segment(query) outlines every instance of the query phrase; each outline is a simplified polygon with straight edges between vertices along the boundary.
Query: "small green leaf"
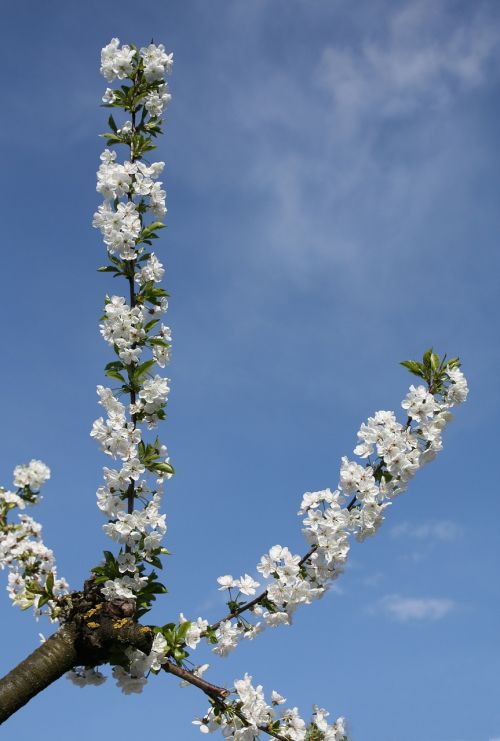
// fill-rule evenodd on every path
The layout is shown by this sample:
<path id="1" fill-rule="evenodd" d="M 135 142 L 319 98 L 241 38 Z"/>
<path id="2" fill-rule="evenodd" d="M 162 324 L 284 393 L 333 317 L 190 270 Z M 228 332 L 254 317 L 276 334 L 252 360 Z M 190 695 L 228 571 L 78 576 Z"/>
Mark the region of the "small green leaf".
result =
<path id="1" fill-rule="evenodd" d="M 431 368 L 431 357 L 433 352 L 433 348 L 431 347 L 424 353 L 423 358 L 423 362 L 424 366 L 427 370 Z"/>
<path id="2" fill-rule="evenodd" d="M 186 621 L 182 623 L 181 623 L 177 631 L 177 637 L 179 642 L 183 642 L 190 627 L 191 627 L 191 623 L 190 621 Z"/>
<path id="3" fill-rule="evenodd" d="M 103 553 L 105 560 L 106 564 L 114 564 L 115 560 L 114 556 L 111 551 L 104 551 Z"/>
<path id="4" fill-rule="evenodd" d="M 105 367 L 106 371 L 111 369 L 116 370 L 121 370 L 125 367 L 122 361 L 120 360 L 118 361 L 112 361 L 108 363 Z"/>
<path id="5" fill-rule="evenodd" d="M 147 323 L 144 327 L 144 330 L 147 334 L 157 323 L 158 325 L 159 320 L 158 319 L 154 319 Z"/>
<path id="6" fill-rule="evenodd" d="M 413 374 L 423 378 L 424 374 L 422 365 L 416 361 L 406 360 L 408 361 L 401 361 L 400 364 L 408 369 Z"/>
<path id="7" fill-rule="evenodd" d="M 438 370 L 438 369 L 440 365 L 440 359 L 438 355 L 436 353 L 432 352 L 430 358 L 430 362 L 432 370 L 434 371 Z"/>
<path id="8" fill-rule="evenodd" d="M 47 576 L 45 588 L 46 588 L 46 592 L 51 596 L 53 595 L 54 579 L 54 575 L 52 571 Z"/>
<path id="9" fill-rule="evenodd" d="M 98 585 L 103 583 L 107 581 L 109 579 L 108 575 L 102 575 L 104 576 L 99 576 L 94 579 L 94 584 Z"/>
<path id="10" fill-rule="evenodd" d="M 39 609 L 40 608 L 49 602 L 49 596 L 47 595 L 43 595 L 38 601 L 37 605 Z"/>
<path id="11" fill-rule="evenodd" d="M 151 360 L 146 361 L 137 367 L 134 373 L 134 379 L 138 382 L 156 362 L 154 359 L 149 359 Z"/>
<path id="12" fill-rule="evenodd" d="M 172 467 L 169 463 L 163 462 L 165 463 L 159 463 L 154 465 L 153 468 L 156 471 L 163 473 L 171 474 L 175 473 L 173 466 Z"/>
<path id="13" fill-rule="evenodd" d="M 121 383 L 125 383 L 125 379 L 119 372 L 114 369 L 110 369 L 106 371 L 105 370 L 105 375 L 116 380 L 123 382 Z"/>

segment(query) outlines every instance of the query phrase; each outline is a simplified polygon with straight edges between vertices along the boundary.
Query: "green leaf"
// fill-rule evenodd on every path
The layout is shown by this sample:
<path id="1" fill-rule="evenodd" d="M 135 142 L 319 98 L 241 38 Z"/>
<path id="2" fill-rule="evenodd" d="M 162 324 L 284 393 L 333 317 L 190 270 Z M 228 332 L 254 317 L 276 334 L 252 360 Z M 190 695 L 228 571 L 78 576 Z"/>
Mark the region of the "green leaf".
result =
<path id="1" fill-rule="evenodd" d="M 154 359 L 149 359 L 151 360 L 146 361 L 137 367 L 134 373 L 134 379 L 138 382 L 156 362 Z"/>
<path id="2" fill-rule="evenodd" d="M 150 585 L 149 586 L 148 591 L 153 594 L 164 594 L 168 592 L 168 590 L 166 586 L 159 582 L 154 582 Z"/>
<path id="3" fill-rule="evenodd" d="M 179 642 L 183 642 L 191 625 L 191 621 L 186 621 L 182 623 L 181 623 L 177 631 L 177 637 Z"/>
<path id="4" fill-rule="evenodd" d="M 153 564 L 156 568 L 162 569 L 163 565 L 161 561 L 158 556 L 152 556 L 149 558 L 149 562 Z"/>
<path id="5" fill-rule="evenodd" d="M 50 599 L 48 595 L 43 595 L 38 601 L 38 608 L 40 608 L 49 602 L 49 598 Z"/>
<path id="6" fill-rule="evenodd" d="M 105 375 L 116 380 L 118 380 L 124 383 L 126 382 L 124 377 L 117 371 L 114 369 L 110 369 L 106 371 L 105 370 Z"/>
<path id="7" fill-rule="evenodd" d="M 173 630 L 174 632 L 176 628 L 177 627 L 175 623 L 169 623 L 162 626 L 161 627 L 161 631 L 166 638 L 166 636 L 167 632 L 168 633 L 172 634 Z"/>
<path id="8" fill-rule="evenodd" d="M 180 648 L 175 648 L 172 655 L 173 655 L 174 660 L 179 664 L 181 664 L 184 659 L 189 655 L 187 652 Z"/>
<path id="9" fill-rule="evenodd" d="M 438 370 L 438 369 L 440 365 L 440 359 L 438 355 L 436 353 L 432 352 L 430 358 L 430 362 L 432 370 L 434 371 Z"/>
<path id="10" fill-rule="evenodd" d="M 154 222 L 150 225 L 147 228 L 152 231 L 154 230 L 161 229 L 166 227 L 166 224 L 163 223 L 159 221 L 155 222 Z"/>
<path id="11" fill-rule="evenodd" d="M 108 575 L 102 575 L 104 576 L 99 576 L 95 578 L 93 583 L 97 585 L 101 584 L 105 582 L 109 579 Z"/>
<path id="12" fill-rule="evenodd" d="M 106 564 L 115 564 L 115 560 L 114 556 L 111 551 L 104 551 L 103 553 L 105 560 Z"/>
<path id="13" fill-rule="evenodd" d="M 47 593 L 51 596 L 53 595 L 54 579 L 54 575 L 52 571 L 48 574 L 46 581 L 45 588 Z"/>
<path id="14" fill-rule="evenodd" d="M 112 130 L 116 135 L 117 132 L 117 126 L 112 115 L 110 115 L 108 119 L 108 124 Z"/>
<path id="15" fill-rule="evenodd" d="M 118 370 L 124 369 L 125 366 L 121 360 L 117 360 L 119 361 L 112 361 L 108 363 L 105 367 L 106 371 L 111 369 Z"/>
<path id="16" fill-rule="evenodd" d="M 165 463 L 159 463 L 154 465 L 153 468 L 154 470 L 163 473 L 172 474 L 176 473 L 173 467 L 169 463 L 163 462 Z"/>
<path id="17" fill-rule="evenodd" d="M 416 361 L 406 360 L 408 361 L 401 361 L 400 364 L 408 369 L 413 374 L 423 378 L 424 374 L 422 365 Z"/>
<path id="18" fill-rule="evenodd" d="M 427 370 L 431 368 L 431 357 L 433 352 L 433 348 L 431 347 L 424 353 L 423 358 L 423 362 L 424 366 Z"/>
<path id="19" fill-rule="evenodd" d="M 154 319 L 147 323 L 144 327 L 144 330 L 147 334 L 157 323 L 158 325 L 159 320 L 158 319 Z"/>
<path id="20" fill-rule="evenodd" d="M 217 638 L 215 635 L 215 631 L 209 627 L 205 630 L 205 636 L 207 640 L 210 644 L 217 644 L 218 642 Z"/>
<path id="21" fill-rule="evenodd" d="M 124 143 L 122 137 L 112 133 L 109 132 L 98 135 L 102 138 L 105 138 L 107 141 L 107 146 L 111 145 L 115 143 Z"/>

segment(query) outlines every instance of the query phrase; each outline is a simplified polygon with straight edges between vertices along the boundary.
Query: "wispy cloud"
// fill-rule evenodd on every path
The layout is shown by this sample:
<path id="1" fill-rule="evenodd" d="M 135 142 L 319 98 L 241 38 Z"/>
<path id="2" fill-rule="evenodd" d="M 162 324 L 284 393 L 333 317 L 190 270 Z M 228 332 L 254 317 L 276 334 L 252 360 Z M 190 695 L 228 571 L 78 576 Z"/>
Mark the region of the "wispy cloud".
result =
<path id="1" fill-rule="evenodd" d="M 366 587 L 370 588 L 374 588 L 378 587 L 383 580 L 384 580 L 385 576 L 382 572 L 376 572 L 366 576 L 360 579 L 361 584 Z"/>
<path id="2" fill-rule="evenodd" d="M 399 260 L 404 230 L 424 222 L 426 213 L 435 206 L 436 194 L 447 192 L 450 180 L 456 181 L 457 151 L 464 155 L 462 124 L 456 107 L 465 103 L 465 96 L 496 80 L 500 63 L 500 29 L 482 8 L 472 9 L 464 16 L 455 17 L 446 3 L 438 7 L 429 0 L 412 0 L 395 13 L 388 3 L 375 32 L 369 25 L 354 36 L 318 47 L 315 60 L 308 57 L 291 75 L 289 67 L 271 64 L 266 54 L 256 53 L 251 75 L 244 74 L 240 90 L 232 91 L 229 113 L 239 129 L 245 132 L 249 158 L 245 171 L 245 186 L 268 205 L 266 216 L 260 215 L 258 243 L 250 250 L 261 266 L 264 252 L 267 263 L 275 256 L 281 266 L 305 284 L 329 263 L 344 277 L 337 289 L 360 296 L 366 277 L 372 275 L 373 261 L 393 255 Z M 363 219 L 353 218 L 353 204 L 363 212 Z"/>
<path id="3" fill-rule="evenodd" d="M 457 540 L 462 535 L 462 530 L 458 524 L 452 521 L 446 520 L 434 521 L 418 524 L 407 522 L 403 522 L 392 528 L 391 533 L 392 537 L 397 538 L 410 538 L 425 541 L 452 542 Z"/>
<path id="4" fill-rule="evenodd" d="M 319 85 L 331 94 L 346 132 L 357 133 L 358 128 L 369 117 L 371 127 L 378 120 L 399 119 L 416 113 L 424 107 L 427 111 L 449 105 L 461 90 L 472 89 L 484 83 L 488 65 L 497 50 L 500 39 L 498 28 L 489 24 L 480 11 L 472 17 L 469 24 L 453 23 L 446 11 L 446 3 L 439 7 L 428 0 L 418 0 L 406 4 L 399 12 L 389 15 L 385 30 L 377 40 L 362 40 L 357 48 L 346 49 L 331 47 L 324 49 L 317 72 Z"/>
<path id="5" fill-rule="evenodd" d="M 379 600 L 371 609 L 375 612 L 382 612 L 398 622 L 423 621 L 434 621 L 442 619 L 452 611 L 456 606 L 455 601 L 445 598 L 427 598 L 405 597 L 395 594 L 393 595 L 388 595 Z"/>

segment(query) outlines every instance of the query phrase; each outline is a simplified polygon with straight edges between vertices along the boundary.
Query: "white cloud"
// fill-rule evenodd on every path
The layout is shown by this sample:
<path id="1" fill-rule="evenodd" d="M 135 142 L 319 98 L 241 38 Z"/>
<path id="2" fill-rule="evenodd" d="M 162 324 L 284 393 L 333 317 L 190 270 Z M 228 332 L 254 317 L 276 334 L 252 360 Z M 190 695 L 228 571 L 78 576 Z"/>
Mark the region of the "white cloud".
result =
<path id="1" fill-rule="evenodd" d="M 447 615 L 455 608 L 455 604 L 452 600 L 444 598 L 426 598 L 404 597 L 396 594 L 384 596 L 375 606 L 374 611 L 381 612 L 400 622 L 419 621 L 434 621 L 442 619 Z"/>
<path id="2" fill-rule="evenodd" d="M 473 89 L 485 81 L 487 65 L 497 50 L 500 39 L 498 28 L 487 21 L 479 12 L 471 18 L 469 24 L 463 22 L 453 23 L 447 15 L 444 6 L 440 9 L 428 0 L 414 0 L 393 16 L 389 16 L 384 31 L 379 39 L 362 41 L 358 48 L 343 49 L 328 47 L 324 49 L 317 71 L 317 83 L 332 96 L 341 119 L 351 133 L 368 117 L 372 127 L 374 119 L 396 118 L 414 113 L 423 107 L 427 110 L 444 106 L 450 103 L 460 89 Z"/>
<path id="3" fill-rule="evenodd" d="M 403 537 L 429 541 L 452 542 L 456 540 L 460 537 L 462 531 L 459 525 L 449 520 L 443 520 L 439 521 L 431 521 L 418 525 L 408 522 L 404 522 L 392 528 L 391 535 L 396 538 Z"/>
<path id="4" fill-rule="evenodd" d="M 426 213 L 435 207 L 436 198 L 464 175 L 455 172 L 457 167 L 467 168 L 476 154 L 464 148 L 458 107 L 468 92 L 495 81 L 500 63 L 500 29 L 480 8 L 456 18 L 446 3 L 441 7 L 428 0 L 412 0 L 395 14 L 387 3 L 376 27 L 368 23 L 345 42 L 319 46 L 315 60 L 308 59 L 296 70 L 270 63 L 265 54 L 256 54 L 252 75 L 242 78 L 240 89 L 232 92 L 230 110 L 238 130 L 247 133 L 249 163 L 240 163 L 245 171 L 245 185 L 269 206 L 260 213 L 258 239 L 251 252 L 261 268 L 264 253 L 267 263 L 274 258 L 303 284 L 313 279 L 327 262 L 342 274 L 346 295 L 363 295 L 363 286 L 372 274 L 373 261 L 400 259 L 402 239 L 426 220 Z M 356 219 L 357 208 L 363 216 Z"/>

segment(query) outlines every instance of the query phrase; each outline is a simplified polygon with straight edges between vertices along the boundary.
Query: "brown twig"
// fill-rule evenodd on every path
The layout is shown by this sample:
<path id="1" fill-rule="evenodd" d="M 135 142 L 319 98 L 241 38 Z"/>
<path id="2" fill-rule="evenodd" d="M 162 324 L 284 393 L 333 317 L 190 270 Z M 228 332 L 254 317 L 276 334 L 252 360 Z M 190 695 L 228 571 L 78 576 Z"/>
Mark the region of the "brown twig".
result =
<path id="1" fill-rule="evenodd" d="M 221 700 L 219 699 L 227 697 L 230 695 L 230 691 L 225 688 L 215 685 L 205 680 L 201 677 L 190 671 L 168 660 L 163 666 L 163 668 L 166 672 L 174 675 L 200 689 L 212 699 Z"/>

